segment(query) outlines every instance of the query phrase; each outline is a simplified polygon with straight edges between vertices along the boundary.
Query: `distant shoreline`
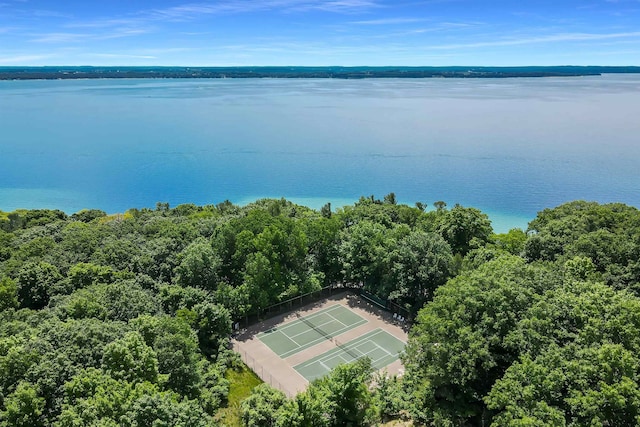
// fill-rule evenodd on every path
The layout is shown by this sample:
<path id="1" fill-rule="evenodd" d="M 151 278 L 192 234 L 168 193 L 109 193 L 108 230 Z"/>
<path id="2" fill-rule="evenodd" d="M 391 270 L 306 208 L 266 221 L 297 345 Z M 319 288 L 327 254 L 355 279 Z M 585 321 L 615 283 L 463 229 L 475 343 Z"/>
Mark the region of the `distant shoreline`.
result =
<path id="1" fill-rule="evenodd" d="M 542 66 L 520 67 L 350 67 L 178 67 L 106 67 L 84 66 L 45 66 L 41 67 L 0 67 L 0 80 L 53 80 L 145 78 L 154 79 L 173 78 L 188 79 L 203 78 L 207 79 L 242 78 L 306 78 L 351 79 L 384 78 L 520 78 L 598 76 L 603 74 L 640 73 L 640 67 L 632 66 Z"/>

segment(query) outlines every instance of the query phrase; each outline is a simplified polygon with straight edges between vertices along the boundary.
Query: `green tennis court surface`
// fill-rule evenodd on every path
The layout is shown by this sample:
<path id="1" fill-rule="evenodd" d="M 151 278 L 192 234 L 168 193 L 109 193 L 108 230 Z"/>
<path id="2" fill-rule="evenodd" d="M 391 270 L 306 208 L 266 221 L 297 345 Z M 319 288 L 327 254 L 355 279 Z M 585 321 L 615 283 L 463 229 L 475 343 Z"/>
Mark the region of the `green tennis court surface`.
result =
<path id="1" fill-rule="evenodd" d="M 351 341 L 344 344 L 340 344 L 336 347 L 324 353 L 294 367 L 298 372 L 310 382 L 317 378 L 326 375 L 331 369 L 340 364 L 349 363 L 367 355 L 371 360 L 373 368 L 376 370 L 383 368 L 399 358 L 399 354 L 404 350 L 405 343 L 383 330 L 378 328 Z"/>
<path id="2" fill-rule="evenodd" d="M 346 307 L 341 304 L 337 304 L 307 316 L 302 317 L 276 328 L 258 334 L 259 339 L 279 356 L 283 359 L 321 342 L 332 338 L 367 322 L 367 321 Z"/>

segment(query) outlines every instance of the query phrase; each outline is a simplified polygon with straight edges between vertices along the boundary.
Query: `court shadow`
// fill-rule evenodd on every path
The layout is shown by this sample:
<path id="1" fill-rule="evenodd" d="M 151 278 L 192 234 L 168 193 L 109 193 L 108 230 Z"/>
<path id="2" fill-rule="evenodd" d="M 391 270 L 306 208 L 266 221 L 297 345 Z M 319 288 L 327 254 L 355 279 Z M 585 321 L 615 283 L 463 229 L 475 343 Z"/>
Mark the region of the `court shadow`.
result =
<path id="1" fill-rule="evenodd" d="M 347 297 L 347 305 L 351 308 L 357 308 L 366 312 L 372 316 L 378 317 L 379 319 L 402 328 L 404 332 L 409 332 L 410 326 L 407 322 L 399 320 L 395 314 L 385 309 L 365 299 L 358 295 L 351 293 Z"/>
<path id="2" fill-rule="evenodd" d="M 348 301 L 351 297 L 360 298 L 349 291 L 343 291 L 324 298 L 290 310 L 279 314 L 274 314 L 273 317 L 269 317 L 264 320 L 241 329 L 232 336 L 237 341 L 243 342 L 250 340 L 256 335 L 263 332 L 268 333 L 285 323 L 295 320 L 298 316 L 304 316 L 313 312 L 325 306 L 332 301 L 343 301 L 346 297 Z"/>

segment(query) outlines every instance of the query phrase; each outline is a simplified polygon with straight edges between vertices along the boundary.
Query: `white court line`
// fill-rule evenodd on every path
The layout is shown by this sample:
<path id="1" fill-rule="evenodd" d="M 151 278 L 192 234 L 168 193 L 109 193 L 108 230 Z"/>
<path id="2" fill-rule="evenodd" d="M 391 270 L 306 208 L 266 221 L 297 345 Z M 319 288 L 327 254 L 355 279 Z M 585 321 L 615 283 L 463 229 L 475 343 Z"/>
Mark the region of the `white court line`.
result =
<path id="1" fill-rule="evenodd" d="M 336 304 L 312 314 L 302 317 L 306 320 L 313 319 L 321 315 L 326 314 L 332 318 L 335 319 L 335 317 L 328 313 L 337 309 L 342 308 L 349 310 L 351 310 L 345 307 L 341 304 Z M 283 332 L 289 328 L 294 326 L 304 321 L 299 318 L 279 327 L 276 327 L 274 332 Z M 267 333 L 263 332 L 258 334 L 260 336 L 265 335 Z M 344 325 L 344 323 L 340 322 L 341 323 Z"/>
<path id="2" fill-rule="evenodd" d="M 335 322 L 337 322 L 343 325 L 343 327 L 334 332 L 328 333 L 326 334 L 336 336 L 340 334 L 346 328 L 354 328 L 358 326 L 367 322 L 366 319 L 362 319 L 350 325 L 347 325 L 337 319 L 329 314 L 326 314 L 333 319 L 326 322 L 319 325 L 314 324 L 315 328 L 320 328 Z M 284 332 L 282 333 L 286 335 L 292 339 L 301 335 L 304 335 L 315 329 L 311 328 L 299 333 L 290 336 Z"/>
<path id="3" fill-rule="evenodd" d="M 389 355 L 389 356 L 393 356 L 393 354 L 389 352 L 389 351 L 382 347 L 374 341 L 371 341 L 377 348 L 383 351 Z"/>
<path id="4" fill-rule="evenodd" d="M 380 357 L 376 359 L 371 359 L 371 364 L 374 365 L 378 362 L 384 359 L 386 359 L 393 356 L 392 354 L 385 350 L 385 351 L 387 354 L 387 355 Z M 363 354 L 363 356 L 367 356 L 371 353 L 377 350 L 375 348 Z M 361 353 L 363 353 L 359 350 L 357 350 Z M 377 345 L 375 342 L 373 343 Z"/>
<path id="5" fill-rule="evenodd" d="M 307 367 L 312 365 L 316 363 L 321 363 L 324 367 L 325 363 L 323 362 L 328 362 L 334 359 L 340 358 L 344 362 L 350 362 L 343 357 L 344 349 L 343 351 L 323 357 L 319 359 L 306 361 L 298 365 L 298 367 Z M 332 349 L 327 352 L 336 351 Z M 340 349 L 340 347 L 335 347 L 336 349 Z"/>
<path id="6" fill-rule="evenodd" d="M 379 349 L 383 350 L 387 355 L 371 361 L 374 363 L 390 356 L 396 357 L 394 355 L 379 345 L 374 341 L 371 338 L 386 331 L 380 330 L 372 334 L 367 337 L 366 341 L 362 341 L 355 344 L 353 348 L 347 344 L 340 347 L 336 347 L 343 351 L 334 355 L 330 355 L 327 359 L 323 358 L 317 360 L 329 361 L 337 357 L 341 357 L 341 353 L 345 353 L 349 354 L 349 351 L 358 352 L 361 355 L 358 357 L 363 357 Z M 361 351 L 359 347 L 365 344 L 373 344 L 378 348 L 374 348 L 366 352 Z"/>
<path id="7" fill-rule="evenodd" d="M 299 318 L 291 321 L 283 325 L 273 328 L 276 330 L 270 333 L 277 332 L 281 332 L 302 322 Z M 314 318 L 325 313 L 325 312 L 330 311 L 342 306 L 341 304 L 337 304 L 321 310 L 315 313 L 309 314 L 311 315 L 303 316 L 307 319 Z M 260 332 L 258 336 L 266 335 L 270 332 Z"/>
<path id="8" fill-rule="evenodd" d="M 298 349 L 301 345 L 294 340 L 290 337 L 285 334 L 280 334 L 283 336 L 293 343 L 297 346 Z"/>
<path id="9" fill-rule="evenodd" d="M 344 352 L 345 353 L 349 354 L 347 352 L 343 350 L 343 351 L 329 356 L 326 358 L 317 359 L 320 361 L 328 362 L 335 359 L 342 359 L 343 362 L 347 362 L 347 363 L 352 361 L 355 359 L 348 360 L 343 357 Z M 358 358 L 365 356 L 366 355 L 361 353 L 363 352 L 360 352 L 361 354 Z"/>
<path id="10" fill-rule="evenodd" d="M 353 356 L 350 355 L 348 351 L 341 349 L 342 351 L 330 356 L 326 358 L 322 358 L 315 361 L 326 367 L 326 365 L 324 362 L 329 363 L 333 360 L 338 358 L 342 360 L 342 362 L 349 363 L 354 361 Z M 361 351 L 356 348 L 350 349 L 349 347 L 349 351 L 354 351 L 360 354 L 357 359 L 362 357 L 366 357 L 371 352 L 375 351 L 375 349 L 365 353 Z M 372 364 L 377 362 L 389 356 L 382 356 L 384 357 L 372 360 Z M 345 353 L 352 357 L 349 359 L 344 358 L 343 356 Z M 331 371 L 328 368 L 327 371 Z"/>
<path id="11" fill-rule="evenodd" d="M 344 363 L 348 363 L 352 361 L 353 360 L 349 360 L 343 357 L 343 355 L 340 355 L 340 357 Z"/>
<path id="12" fill-rule="evenodd" d="M 374 366 L 377 362 L 390 357 L 395 357 L 394 355 L 389 352 L 372 341 L 369 341 L 385 352 L 387 354 L 375 359 L 371 359 L 372 366 L 373 364 Z M 371 353 L 372 353 L 378 349 L 375 348 L 364 354 L 367 355 Z"/>
<path id="13" fill-rule="evenodd" d="M 303 317 L 308 320 L 309 319 L 314 318 L 329 311 L 333 310 L 339 307 L 344 307 L 340 304 L 336 304 L 332 306 L 315 313 L 305 316 Z M 276 331 L 283 331 L 303 321 L 299 320 L 301 319 L 296 319 L 286 324 L 276 328 Z"/>
<path id="14" fill-rule="evenodd" d="M 394 355 L 384 348 L 382 347 L 374 341 L 368 339 L 368 340 L 357 344 L 356 347 L 357 348 L 365 344 L 372 344 L 376 347 L 384 352 L 389 356 L 394 356 Z M 368 354 L 376 350 L 376 348 L 375 348 L 365 353 Z M 363 351 L 359 350 L 357 351 L 361 352 Z M 387 356 L 382 356 L 385 357 Z"/>
<path id="15" fill-rule="evenodd" d="M 327 362 L 334 359 L 339 358 L 346 362 L 350 362 L 343 357 L 342 357 L 344 353 L 348 354 L 352 357 L 349 353 L 350 351 L 359 353 L 358 358 L 366 356 L 371 352 L 363 352 L 357 348 L 362 344 L 367 342 L 367 341 L 356 344 L 353 348 L 344 345 L 341 347 L 335 347 L 341 350 L 335 354 L 330 355 L 326 358 L 322 358 L 317 360 L 323 360 Z M 352 362 L 355 359 L 351 359 Z"/>
<path id="16" fill-rule="evenodd" d="M 298 345 L 298 348 L 290 350 L 280 355 L 282 359 L 289 357 L 289 355 L 294 354 L 299 351 L 300 348 L 304 347 L 305 349 L 313 346 L 328 339 L 326 337 L 322 336 L 303 345 Z M 336 331 L 331 334 L 333 336 L 337 336 L 348 330 L 352 329 L 363 324 L 367 323 L 367 319 L 363 319 L 358 322 L 340 329 Z M 303 333 L 307 333 L 313 329 L 309 329 Z M 289 336 L 283 333 L 284 336 Z"/>
<path id="17" fill-rule="evenodd" d="M 296 335 L 291 335 L 290 338 L 294 338 L 298 336 L 307 334 L 308 333 L 313 330 L 315 330 L 312 328 L 310 329 L 308 329 L 300 333 L 294 334 Z M 330 324 L 334 322 L 333 320 L 329 320 L 328 322 L 322 323 L 318 325 L 313 324 L 315 328 L 320 328 L 323 326 Z M 343 324 L 343 326 L 347 326 L 345 325 Z M 284 334 L 288 336 L 290 335 Z"/>
<path id="18" fill-rule="evenodd" d="M 354 359 L 347 360 L 344 356 L 351 351 L 359 353 L 361 357 L 366 356 L 378 349 L 382 350 L 387 354 L 371 361 L 375 367 L 379 362 L 383 361 L 387 362 L 380 366 L 386 366 L 390 362 L 399 356 L 390 352 L 375 342 L 372 338 L 380 334 L 387 334 L 397 339 L 387 331 L 379 329 L 364 334 L 351 341 L 356 341 L 365 337 L 367 338 L 363 341 L 358 342 L 352 347 L 348 345 L 348 344 L 336 347 L 336 349 L 327 351 L 331 354 L 312 361 L 310 360 L 297 365 L 296 368 L 305 369 L 315 364 L 319 364 L 324 367 L 327 372 L 331 371 L 327 368 L 327 364 L 336 359 L 341 359 L 342 362 L 348 363 L 353 361 Z M 375 347 L 364 354 L 359 348 L 359 347 L 369 343 L 373 343 Z M 346 347 L 349 351 L 345 350 Z"/>
<path id="19" fill-rule="evenodd" d="M 331 314 L 327 313 L 327 315 L 333 319 L 335 321 L 343 325 L 344 326 L 348 326 L 333 316 Z"/>
<path id="20" fill-rule="evenodd" d="M 321 360 L 317 360 L 312 363 L 304 367 L 309 367 L 313 365 L 314 364 L 319 364 L 322 368 L 325 372 L 315 377 L 317 378 L 321 377 L 325 375 L 332 370 L 332 369 Z M 349 363 L 349 361 L 345 359 L 341 356 L 339 354 L 339 356 L 342 360 L 343 363 Z"/>

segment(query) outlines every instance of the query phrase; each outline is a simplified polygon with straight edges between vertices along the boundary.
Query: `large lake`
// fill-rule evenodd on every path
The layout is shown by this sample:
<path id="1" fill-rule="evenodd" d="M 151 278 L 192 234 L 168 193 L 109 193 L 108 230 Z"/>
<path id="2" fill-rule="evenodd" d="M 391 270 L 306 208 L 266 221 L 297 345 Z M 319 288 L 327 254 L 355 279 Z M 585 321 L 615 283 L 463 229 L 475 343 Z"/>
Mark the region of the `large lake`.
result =
<path id="1" fill-rule="evenodd" d="M 317 208 L 330 200 L 334 207 L 352 203 L 362 195 L 396 193 L 398 200 L 406 203 L 443 201 L 477 207 L 490 214 L 497 231 L 526 226 L 539 210 L 577 199 L 625 203 L 640 207 L 640 75 L 605 75 L 601 77 L 513 79 L 368 79 L 364 80 L 298 79 L 0 81 L 0 211 L 21 208 L 59 208 L 71 213 L 86 207 L 118 213 L 132 207 L 154 207 L 156 202 L 210 204 L 228 199 L 241 205 L 261 197 L 283 197 Z"/>

